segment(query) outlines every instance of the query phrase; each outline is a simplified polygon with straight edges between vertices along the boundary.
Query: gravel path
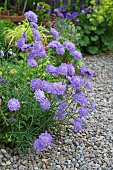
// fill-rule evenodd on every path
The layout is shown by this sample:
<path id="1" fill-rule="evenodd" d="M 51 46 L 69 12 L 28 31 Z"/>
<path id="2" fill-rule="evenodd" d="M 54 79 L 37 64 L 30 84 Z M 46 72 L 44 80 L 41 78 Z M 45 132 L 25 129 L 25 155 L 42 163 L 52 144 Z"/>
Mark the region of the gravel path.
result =
<path id="1" fill-rule="evenodd" d="M 52 145 L 47 148 L 41 155 L 29 149 L 29 154 L 25 157 L 20 154 L 18 154 L 16 150 L 11 149 L 2 147 L 4 148 L 0 150 L 0 170 L 113 170 L 113 55 L 111 56 L 109 55 L 108 57 L 100 56 L 101 57 L 95 56 L 87 57 L 86 62 L 90 68 L 95 69 L 95 76 L 93 79 L 93 94 L 89 92 L 88 96 L 95 99 L 96 107 L 96 111 L 88 116 L 88 125 L 89 129 L 84 133 L 72 133 L 70 127 L 68 133 L 62 131 L 58 137 L 54 137 Z"/>

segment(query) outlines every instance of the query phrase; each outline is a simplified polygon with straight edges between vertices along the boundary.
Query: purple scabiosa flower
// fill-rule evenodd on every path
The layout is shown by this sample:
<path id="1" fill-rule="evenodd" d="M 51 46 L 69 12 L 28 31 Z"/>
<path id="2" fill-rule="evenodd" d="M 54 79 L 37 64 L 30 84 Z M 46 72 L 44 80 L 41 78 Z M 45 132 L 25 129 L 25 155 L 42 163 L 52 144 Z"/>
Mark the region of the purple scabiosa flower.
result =
<path id="1" fill-rule="evenodd" d="M 58 67 L 59 71 L 59 72 L 61 75 L 65 75 L 65 77 L 68 73 L 68 64 L 64 63 L 63 63 Z"/>
<path id="2" fill-rule="evenodd" d="M 6 120 L 8 121 L 6 122 L 11 123 L 15 121 L 16 120 L 12 117 Z"/>
<path id="3" fill-rule="evenodd" d="M 51 64 L 46 66 L 46 71 L 50 74 L 55 75 L 53 76 L 58 76 L 59 74 L 59 69 Z"/>
<path id="4" fill-rule="evenodd" d="M 82 58 L 82 53 L 76 50 L 72 50 L 74 51 L 71 51 L 71 55 L 77 60 L 81 60 Z"/>
<path id="5" fill-rule="evenodd" d="M 72 17 L 71 13 L 69 12 L 67 12 L 66 15 L 66 17 L 71 19 Z"/>
<path id="6" fill-rule="evenodd" d="M 44 80 L 42 81 L 42 85 L 41 89 L 44 91 L 49 93 L 51 89 L 51 85 L 46 81 Z"/>
<path id="7" fill-rule="evenodd" d="M 81 11 L 81 13 L 88 13 L 89 12 L 88 8 L 83 8 Z"/>
<path id="8" fill-rule="evenodd" d="M 91 104 L 91 110 L 94 111 L 95 109 L 95 103 L 92 99 Z"/>
<path id="9" fill-rule="evenodd" d="M 40 41 L 41 37 L 40 38 L 40 33 L 37 31 L 39 30 L 33 29 L 32 32 L 34 36 L 34 40 L 39 41 Z"/>
<path id="10" fill-rule="evenodd" d="M 53 11 L 57 13 L 58 12 L 58 8 L 55 8 Z"/>
<path id="11" fill-rule="evenodd" d="M 47 10 L 47 12 L 46 10 L 47 14 L 51 14 L 51 10 Z"/>
<path id="12" fill-rule="evenodd" d="M 43 91 L 39 89 L 40 90 L 35 90 L 34 95 L 35 99 L 40 102 L 45 98 L 44 92 Z"/>
<path id="13" fill-rule="evenodd" d="M 34 90 L 36 90 L 41 89 L 42 85 L 42 81 L 38 78 L 34 78 L 36 79 L 32 79 L 30 83 L 30 87 Z"/>
<path id="14" fill-rule="evenodd" d="M 39 139 L 41 142 L 42 143 L 47 147 L 48 146 L 52 143 L 52 138 L 51 134 L 50 134 L 46 132 L 45 133 L 41 133 L 41 136 L 40 134 Z"/>
<path id="15" fill-rule="evenodd" d="M 79 76 L 72 76 L 70 83 L 71 83 L 72 88 L 77 89 L 77 90 L 81 88 L 83 83 L 83 79 Z"/>
<path id="16" fill-rule="evenodd" d="M 22 37 L 18 39 L 15 44 L 20 48 L 24 45 L 25 45 L 25 38 Z"/>
<path id="17" fill-rule="evenodd" d="M 30 26 L 34 27 L 37 31 L 38 27 L 36 23 L 34 22 L 30 22 Z"/>
<path id="18" fill-rule="evenodd" d="M 42 140 L 41 142 L 38 138 L 36 141 L 35 139 L 34 146 L 33 147 L 35 151 L 40 152 L 42 152 L 45 148 L 46 147 L 42 142 Z"/>
<path id="19" fill-rule="evenodd" d="M 53 12 L 52 16 L 56 17 L 56 14 L 54 13 Z"/>
<path id="20" fill-rule="evenodd" d="M 38 10 L 40 10 L 40 11 L 44 9 L 43 6 L 38 6 Z"/>
<path id="21" fill-rule="evenodd" d="M 58 55 L 63 55 L 65 52 L 65 50 L 63 46 L 61 45 L 60 45 L 56 47 L 56 51 Z"/>
<path id="22" fill-rule="evenodd" d="M 20 104 L 18 100 L 14 98 L 10 99 L 8 102 L 8 106 L 9 110 L 14 111 L 21 109 L 20 108 Z"/>
<path id="23" fill-rule="evenodd" d="M 37 63 L 35 59 L 31 58 L 30 57 L 27 61 L 29 66 L 32 67 L 37 67 Z"/>
<path id="24" fill-rule="evenodd" d="M 3 50 L 0 50 L 0 56 L 4 57 L 4 53 Z"/>
<path id="25" fill-rule="evenodd" d="M 79 23 L 80 22 L 79 18 L 76 18 L 75 21 L 75 23 Z"/>
<path id="26" fill-rule="evenodd" d="M 21 47 L 21 51 L 27 51 L 25 50 L 30 51 L 31 49 L 31 44 L 25 44 Z"/>
<path id="27" fill-rule="evenodd" d="M 79 92 L 73 95 L 74 96 L 74 100 L 78 103 L 80 104 L 84 104 L 86 107 L 88 104 L 88 102 L 84 93 L 83 92 Z"/>
<path id="28" fill-rule="evenodd" d="M 68 73 L 71 77 L 72 76 L 75 74 L 75 69 L 73 65 L 72 64 L 68 64 Z"/>
<path id="29" fill-rule="evenodd" d="M 91 78 L 94 76 L 94 71 L 84 66 L 81 66 L 80 69 L 82 75 L 85 76 L 90 79 Z"/>
<path id="30" fill-rule="evenodd" d="M 65 41 L 63 44 L 66 49 L 66 50 L 70 51 L 70 52 L 75 50 L 75 44 L 69 41 Z"/>
<path id="31" fill-rule="evenodd" d="M 86 81 L 86 86 L 88 90 L 92 90 L 92 84 L 89 79 L 87 80 Z"/>
<path id="32" fill-rule="evenodd" d="M 65 8 L 61 7 L 60 10 L 60 11 L 64 13 L 66 11 Z"/>
<path id="33" fill-rule="evenodd" d="M 47 110 L 50 109 L 50 105 L 51 105 L 49 100 L 46 98 L 42 100 L 41 99 L 40 105 L 43 110 Z"/>
<path id="34" fill-rule="evenodd" d="M 62 13 L 58 13 L 58 17 L 63 18 L 64 18 L 64 15 Z"/>
<path id="35" fill-rule="evenodd" d="M 42 51 L 44 48 L 44 47 L 41 41 L 35 41 L 33 44 L 34 50 Z"/>
<path id="36" fill-rule="evenodd" d="M 77 118 L 75 119 L 74 120 L 74 130 L 77 132 L 79 132 L 83 130 L 83 128 L 84 122 L 82 118 Z"/>
<path id="37" fill-rule="evenodd" d="M 52 94 L 63 95 L 66 89 L 66 84 L 64 84 L 61 82 L 55 82 L 57 83 L 53 83 L 52 86 L 51 92 Z"/>
<path id="38" fill-rule="evenodd" d="M 38 19 L 37 20 L 37 16 L 33 11 L 29 11 L 27 12 L 23 15 L 31 21 L 31 22 L 35 22 L 36 23 Z"/>
<path id="39" fill-rule="evenodd" d="M 72 18 L 75 18 L 73 17 L 78 16 L 78 12 L 73 12 L 72 14 Z"/>
<path id="40" fill-rule="evenodd" d="M 50 31 L 53 35 L 55 39 L 59 38 L 59 34 L 57 30 L 55 28 L 51 28 Z"/>
<path id="41" fill-rule="evenodd" d="M 78 114 L 82 117 L 84 117 L 88 115 L 88 111 L 87 108 L 86 108 L 83 106 L 81 106 L 78 110 Z"/>

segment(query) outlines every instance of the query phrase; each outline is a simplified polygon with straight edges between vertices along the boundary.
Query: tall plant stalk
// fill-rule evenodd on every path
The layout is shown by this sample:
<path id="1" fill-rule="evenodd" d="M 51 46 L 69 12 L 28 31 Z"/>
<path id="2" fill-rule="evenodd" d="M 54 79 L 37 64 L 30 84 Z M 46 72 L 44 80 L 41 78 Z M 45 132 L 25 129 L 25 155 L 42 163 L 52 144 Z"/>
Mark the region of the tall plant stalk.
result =
<path id="1" fill-rule="evenodd" d="M 23 11 L 22 13 L 24 14 L 25 10 L 26 10 L 27 0 L 25 0 Z"/>
<path id="2" fill-rule="evenodd" d="M 5 12 L 7 9 L 7 2 L 9 1 L 5 0 L 4 7 Z"/>

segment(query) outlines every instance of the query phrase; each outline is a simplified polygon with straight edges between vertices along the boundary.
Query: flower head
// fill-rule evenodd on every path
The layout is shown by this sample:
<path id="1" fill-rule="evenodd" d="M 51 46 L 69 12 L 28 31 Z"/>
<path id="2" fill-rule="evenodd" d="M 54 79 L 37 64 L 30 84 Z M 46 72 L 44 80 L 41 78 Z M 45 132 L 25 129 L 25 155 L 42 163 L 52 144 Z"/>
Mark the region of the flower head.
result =
<path id="1" fill-rule="evenodd" d="M 62 13 L 58 13 L 58 17 L 63 18 L 64 18 L 64 15 Z"/>
<path id="2" fill-rule="evenodd" d="M 24 45 L 25 45 L 25 39 L 26 38 L 22 37 L 20 38 L 16 41 L 16 45 L 20 48 Z"/>
<path id="3" fill-rule="evenodd" d="M 44 9 L 43 6 L 38 6 L 38 10 L 40 10 L 40 11 Z"/>
<path id="4" fill-rule="evenodd" d="M 91 78 L 94 76 L 94 71 L 84 66 L 81 66 L 80 69 L 82 75 L 85 76 L 90 79 Z"/>
<path id="5" fill-rule="evenodd" d="M 83 106 L 81 106 L 78 110 L 78 114 L 82 117 L 84 117 L 88 115 L 88 111 L 87 108 L 86 108 Z"/>
<path id="6" fill-rule="evenodd" d="M 23 15 L 31 21 L 31 22 L 35 22 L 36 23 L 38 19 L 37 20 L 37 16 L 33 11 L 29 11 L 27 12 Z"/>
<path id="7" fill-rule="evenodd" d="M 38 27 L 36 23 L 34 22 L 30 22 L 30 26 L 34 27 L 37 31 Z"/>
<path id="8" fill-rule="evenodd" d="M 72 50 L 74 51 L 71 51 L 71 55 L 77 60 L 81 60 L 82 58 L 82 53 L 76 50 Z"/>
<path id="9" fill-rule="evenodd" d="M 42 85 L 42 81 L 38 78 L 34 78 L 36 79 L 32 79 L 30 83 L 30 87 L 34 90 L 36 90 L 41 89 Z"/>
<path id="10" fill-rule="evenodd" d="M 88 13 L 89 12 L 88 8 L 84 8 L 80 11 L 83 13 Z"/>
<path id="11" fill-rule="evenodd" d="M 75 44 L 69 41 L 65 41 L 63 44 L 68 51 L 70 51 L 70 52 L 75 50 Z"/>
<path id="12" fill-rule="evenodd" d="M 63 95 L 66 89 L 66 84 L 64 84 L 61 82 L 55 82 L 57 83 L 53 83 L 51 87 L 52 87 L 51 92 L 52 94 Z"/>
<path id="13" fill-rule="evenodd" d="M 83 130 L 83 126 L 85 122 L 84 122 L 82 118 L 78 118 L 74 119 L 74 130 L 77 132 L 79 132 Z"/>
<path id="14" fill-rule="evenodd" d="M 92 84 L 89 79 L 87 80 L 86 81 L 86 86 L 88 90 L 92 90 Z"/>
<path id="15" fill-rule="evenodd" d="M 40 34 L 37 29 L 33 29 L 32 32 L 34 36 L 34 40 L 39 41 L 40 41 L 40 37 L 41 39 Z"/>
<path id="16" fill-rule="evenodd" d="M 30 58 L 26 61 L 28 61 L 28 65 L 31 67 L 37 67 L 37 63 L 35 59 L 31 58 Z"/>
<path id="17" fill-rule="evenodd" d="M 34 146 L 33 147 L 35 151 L 40 152 L 42 152 L 45 148 L 46 147 L 42 142 L 42 140 L 41 142 L 38 138 L 36 141 L 35 139 Z"/>
<path id="18" fill-rule="evenodd" d="M 18 100 L 14 98 L 10 99 L 8 102 L 8 106 L 9 110 L 14 111 L 21 109 L 20 108 L 20 104 Z"/>
<path id="19" fill-rule="evenodd" d="M 64 63 L 62 63 L 58 68 L 59 72 L 61 75 L 65 75 L 65 77 L 68 73 L 68 64 Z"/>
<path id="20" fill-rule="evenodd" d="M 52 137 L 49 133 L 45 132 L 46 133 L 41 133 L 41 136 L 40 134 L 39 139 L 41 142 L 42 143 L 46 146 L 49 146 L 52 142 Z"/>
<path id="21" fill-rule="evenodd" d="M 39 89 L 40 90 L 35 90 L 34 97 L 35 97 L 37 101 L 41 102 L 45 97 L 44 92 L 43 91 Z"/>
<path id="22" fill-rule="evenodd" d="M 59 75 L 59 71 L 57 67 L 56 67 L 51 64 L 46 66 L 46 70 L 49 74 L 53 74 L 54 76 L 58 76 Z"/>
<path id="23" fill-rule="evenodd" d="M 56 39 L 59 38 L 59 34 L 57 30 L 55 28 L 51 28 L 50 31 L 53 35 L 55 39 L 56 37 Z"/>
<path id="24" fill-rule="evenodd" d="M 47 110 L 50 109 L 50 105 L 51 105 L 49 100 L 46 98 L 42 100 L 41 99 L 40 105 L 43 110 Z"/>
<path id="25" fill-rule="evenodd" d="M 81 88 L 83 83 L 83 81 L 81 77 L 79 76 L 72 76 L 71 81 L 70 80 L 72 88 L 77 89 L 77 90 Z"/>
<path id="26" fill-rule="evenodd" d="M 0 56 L 2 56 L 3 58 L 4 54 L 3 50 L 0 50 Z"/>
<path id="27" fill-rule="evenodd" d="M 79 92 L 73 95 L 74 96 L 74 100 L 78 103 L 80 104 L 84 104 L 86 107 L 88 104 L 88 102 L 84 93 L 83 92 Z"/>
<path id="28" fill-rule="evenodd" d="M 12 117 L 6 120 L 8 121 L 6 122 L 11 123 L 15 121 L 16 120 Z"/>

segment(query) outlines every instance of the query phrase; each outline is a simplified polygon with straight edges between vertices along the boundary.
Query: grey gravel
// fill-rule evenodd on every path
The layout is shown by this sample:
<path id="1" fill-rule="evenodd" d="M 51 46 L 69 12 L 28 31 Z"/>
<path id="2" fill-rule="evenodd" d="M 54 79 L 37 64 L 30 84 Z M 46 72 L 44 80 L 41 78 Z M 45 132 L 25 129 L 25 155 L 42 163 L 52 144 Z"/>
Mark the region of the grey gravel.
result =
<path id="1" fill-rule="evenodd" d="M 113 56 L 112 54 L 106 57 L 104 55 L 100 56 L 89 56 L 85 57 L 85 59 L 87 66 L 95 70 L 95 75 L 93 79 L 92 78 L 93 84 L 93 91 L 88 91 L 87 97 L 90 99 L 94 99 L 96 104 L 96 108 L 95 112 L 90 114 L 87 117 L 88 130 L 83 133 L 73 133 L 73 126 L 68 127 L 68 133 L 63 125 L 61 129 L 61 133 L 57 136 L 53 135 L 53 143 L 40 155 L 31 149 L 29 147 L 29 153 L 26 157 L 16 151 L 17 150 L 13 151 L 13 149 L 7 148 L 3 145 L 2 149 L 0 151 L 0 170 L 112 170 L 113 168 Z"/>

